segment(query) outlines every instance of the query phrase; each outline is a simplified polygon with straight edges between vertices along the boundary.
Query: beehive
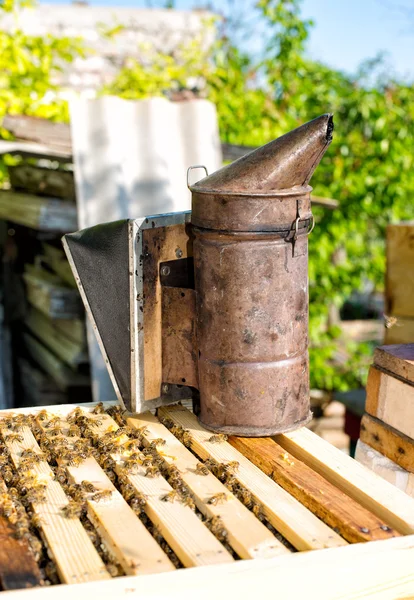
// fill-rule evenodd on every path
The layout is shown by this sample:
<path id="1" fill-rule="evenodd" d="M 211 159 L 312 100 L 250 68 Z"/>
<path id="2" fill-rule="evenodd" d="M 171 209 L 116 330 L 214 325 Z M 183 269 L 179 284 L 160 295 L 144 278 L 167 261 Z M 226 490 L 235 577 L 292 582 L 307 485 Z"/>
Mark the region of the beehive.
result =
<path id="1" fill-rule="evenodd" d="M 99 597 L 180 598 L 210 598 L 237 594 L 243 598 L 272 587 L 283 597 L 349 598 L 361 594 L 402 598 L 414 593 L 414 527 L 414 501 L 306 429 L 270 439 L 220 438 L 203 429 L 189 410 L 181 405 L 160 408 L 157 417 L 149 413 L 127 416 L 108 402 L 106 406 L 85 405 L 75 408 L 71 405 L 0 413 L 2 460 L 0 580 L 4 589 L 32 587 L 15 594 L 42 598 L 59 593 L 59 597 Z M 29 550 L 30 543 L 37 552 L 37 564 Z M 16 539 L 16 525 L 19 529 L 20 539 Z"/>

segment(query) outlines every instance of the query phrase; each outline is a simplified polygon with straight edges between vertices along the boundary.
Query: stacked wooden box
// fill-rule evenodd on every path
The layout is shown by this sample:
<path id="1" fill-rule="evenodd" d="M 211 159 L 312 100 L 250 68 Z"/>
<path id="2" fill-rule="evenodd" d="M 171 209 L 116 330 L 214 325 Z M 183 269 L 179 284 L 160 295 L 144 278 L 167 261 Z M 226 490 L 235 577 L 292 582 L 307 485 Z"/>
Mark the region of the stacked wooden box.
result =
<path id="1" fill-rule="evenodd" d="M 1 250 L 2 254 L 3 302 L 5 309 L 5 319 L 11 329 L 11 346 L 8 352 L 13 355 L 13 389 L 8 390 L 6 406 L 21 406 L 55 404 L 77 401 L 89 401 L 91 393 L 83 306 L 69 266 L 61 246 L 61 235 L 78 229 L 75 186 L 70 144 L 67 125 L 50 123 L 41 119 L 7 116 L 2 123 L 16 138 L 24 141 L 0 142 L 0 155 L 6 155 L 9 185 L 0 190 L 0 228 L 2 233 Z"/>
<path id="2" fill-rule="evenodd" d="M 356 453 L 357 460 L 410 495 L 414 497 L 414 344 L 384 346 L 377 348 L 374 354 L 374 363 L 370 369 L 367 385 L 366 414 L 361 421 L 361 431 Z"/>

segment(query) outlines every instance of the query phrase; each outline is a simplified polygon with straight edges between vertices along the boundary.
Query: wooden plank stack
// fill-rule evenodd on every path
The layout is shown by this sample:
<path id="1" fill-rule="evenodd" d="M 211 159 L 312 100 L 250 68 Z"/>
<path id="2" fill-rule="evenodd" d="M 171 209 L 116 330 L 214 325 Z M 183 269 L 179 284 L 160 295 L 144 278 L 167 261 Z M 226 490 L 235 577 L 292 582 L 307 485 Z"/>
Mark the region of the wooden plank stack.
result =
<path id="1" fill-rule="evenodd" d="M 154 414 L 128 415 L 113 403 L 19 409 L 13 413 L 0 410 L 0 532 L 4 549 L 16 549 L 17 555 L 0 551 L 0 582 L 5 600 L 10 589 L 32 587 L 19 594 L 32 600 L 50 597 L 88 599 L 94 594 L 104 597 L 176 598 L 251 597 L 254 590 L 276 587 L 281 597 L 309 597 L 309 589 L 316 590 L 319 599 L 371 596 L 408 597 L 414 593 L 414 500 L 380 478 L 305 428 L 275 438 L 247 439 L 215 435 L 201 427 L 192 411 L 181 405 L 164 407 Z M 20 538 L 23 526 L 27 529 L 26 537 Z M 15 518 L 17 508 L 24 513 Z"/>
<path id="2" fill-rule="evenodd" d="M 370 368 L 367 385 L 366 414 L 362 419 L 360 438 L 357 446 L 356 459 L 407 493 L 414 497 L 414 344 L 382 346 L 376 349 L 374 355 L 374 363 Z"/>
<path id="3" fill-rule="evenodd" d="M 12 152 L 15 158 L 13 166 L 8 166 L 10 187 L 0 190 L 0 217 L 5 235 L 2 243 L 3 253 L 11 257 L 3 265 L 5 313 L 10 305 L 14 314 L 6 314 L 7 321 L 12 323 L 12 341 L 14 356 L 14 398 L 9 405 L 20 406 L 53 404 L 91 400 L 91 388 L 83 306 L 71 271 L 61 245 L 61 235 L 77 229 L 77 208 L 69 126 L 35 118 L 7 115 L 2 124 L 18 139 L 43 143 L 40 149 L 35 145 L 24 142 L 12 142 L 16 147 L 0 144 L 0 154 Z"/>

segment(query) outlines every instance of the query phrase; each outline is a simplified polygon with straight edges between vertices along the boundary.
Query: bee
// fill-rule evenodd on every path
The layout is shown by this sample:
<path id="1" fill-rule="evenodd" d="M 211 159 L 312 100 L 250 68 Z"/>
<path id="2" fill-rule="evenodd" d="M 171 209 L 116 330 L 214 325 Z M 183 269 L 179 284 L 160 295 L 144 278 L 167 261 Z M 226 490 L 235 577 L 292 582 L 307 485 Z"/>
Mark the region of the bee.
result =
<path id="1" fill-rule="evenodd" d="M 162 499 L 161 500 L 165 502 L 175 502 L 173 501 L 179 498 L 179 496 L 177 492 L 178 491 L 172 490 L 160 498 Z"/>
<path id="2" fill-rule="evenodd" d="M 94 501 L 99 502 L 102 500 L 108 500 L 111 498 L 112 494 L 112 490 L 102 490 L 97 492 L 93 495 L 91 499 Z"/>
<path id="3" fill-rule="evenodd" d="M 42 526 L 42 520 L 40 516 L 36 514 L 33 514 L 31 518 L 31 522 L 32 526 L 38 529 L 39 528 Z"/>
<path id="4" fill-rule="evenodd" d="M 152 530 L 152 534 L 155 539 L 159 544 L 164 541 L 161 530 L 158 525 L 153 525 Z"/>
<path id="5" fill-rule="evenodd" d="M 166 440 L 165 440 L 161 438 L 157 438 L 157 439 L 152 440 L 149 445 L 149 449 L 150 448 L 156 449 L 159 446 L 163 446 L 166 444 Z"/>
<path id="6" fill-rule="evenodd" d="M 138 441 L 135 439 L 127 441 L 123 444 L 123 448 L 128 451 L 136 451 L 140 449 L 140 445 Z"/>
<path id="7" fill-rule="evenodd" d="M 196 466 L 195 473 L 199 475 L 207 476 L 209 473 L 209 471 L 207 467 L 203 464 L 199 462 L 198 462 Z"/>
<path id="8" fill-rule="evenodd" d="M 223 523 L 222 519 L 218 516 L 214 516 L 206 521 L 206 525 L 210 528 L 211 532 L 215 535 L 220 542 L 226 542 L 228 537 L 228 533 Z"/>
<path id="9" fill-rule="evenodd" d="M 92 493 L 93 492 L 97 491 L 97 488 L 90 482 L 86 480 L 83 480 L 81 483 L 81 487 L 84 491 Z"/>
<path id="10" fill-rule="evenodd" d="M 64 467 L 59 467 L 56 469 L 55 476 L 56 480 L 61 484 L 65 484 L 67 482 L 67 478 L 66 471 Z"/>
<path id="11" fill-rule="evenodd" d="M 59 580 L 56 567 L 53 562 L 49 561 L 46 565 L 44 569 L 46 577 L 48 578 L 53 585 L 59 584 Z"/>
<path id="12" fill-rule="evenodd" d="M 0 494 L 0 505 L 3 515 L 7 518 L 11 517 L 11 515 L 15 513 L 15 508 L 13 503 L 10 498 L 8 493 L 4 493 Z"/>
<path id="13" fill-rule="evenodd" d="M 65 517 L 71 519 L 78 518 L 82 515 L 83 505 L 76 501 L 72 500 L 70 500 L 67 505 L 64 506 L 61 510 L 62 512 Z"/>
<path id="14" fill-rule="evenodd" d="M 225 487 L 231 491 L 233 491 L 238 488 L 238 482 L 234 476 L 232 475 L 231 475 L 227 477 L 224 483 Z"/>
<path id="15" fill-rule="evenodd" d="M 171 430 L 174 425 L 173 421 L 168 417 L 159 417 L 160 422 L 166 427 Z"/>
<path id="16" fill-rule="evenodd" d="M 115 460 L 110 457 L 106 457 L 102 462 L 102 465 L 105 470 L 113 470 L 116 466 Z"/>
<path id="17" fill-rule="evenodd" d="M 184 506 L 188 506 L 190 509 L 195 510 L 196 507 L 193 499 L 188 495 L 182 498 L 181 501 Z"/>
<path id="18" fill-rule="evenodd" d="M 71 424 L 67 431 L 67 436 L 70 437 L 79 437 L 81 434 L 80 428 L 76 425 L 75 424 Z"/>
<path id="19" fill-rule="evenodd" d="M 219 463 L 213 459 L 212 458 L 208 458 L 204 463 L 204 464 L 209 470 L 214 472 L 217 468 L 219 465 Z"/>
<path id="20" fill-rule="evenodd" d="M 30 449 L 26 449 L 21 452 L 20 457 L 21 460 L 28 460 L 33 465 L 43 461 L 43 457 L 44 456 Z"/>
<path id="21" fill-rule="evenodd" d="M 36 536 L 32 535 L 30 535 L 27 539 L 33 554 L 36 561 L 39 562 L 43 552 L 43 547 L 41 542 Z"/>
<path id="22" fill-rule="evenodd" d="M 243 503 L 247 508 L 251 509 L 252 506 L 254 502 L 254 499 L 250 491 L 243 487 L 240 487 L 238 491 L 238 495 Z"/>
<path id="23" fill-rule="evenodd" d="M 384 318 L 384 324 L 387 329 L 388 329 L 396 325 L 399 326 L 402 324 L 398 323 L 398 318 L 393 316 L 388 316 L 384 314 L 383 316 Z"/>
<path id="24" fill-rule="evenodd" d="M 45 490 L 43 486 L 37 486 L 28 490 L 26 497 L 27 502 L 31 504 L 40 503 L 41 503 L 45 502 L 46 498 Z"/>
<path id="25" fill-rule="evenodd" d="M 145 494 L 141 493 L 142 492 L 137 492 L 135 496 L 130 500 L 130 505 L 133 510 L 137 513 L 140 514 L 143 510 L 146 504 L 147 500 Z"/>
<path id="26" fill-rule="evenodd" d="M 261 504 L 255 503 L 254 502 L 252 509 L 253 514 L 260 520 L 262 521 L 264 519 L 263 508 Z"/>
<path id="27" fill-rule="evenodd" d="M 226 502 L 228 498 L 227 494 L 223 492 L 211 496 L 207 503 L 208 504 L 216 506 L 217 505 Z"/>
<path id="28" fill-rule="evenodd" d="M 221 467 L 222 465 L 225 474 L 227 474 L 232 475 L 238 471 L 240 464 L 238 461 L 230 461 L 226 463 L 222 463 Z"/>
<path id="29" fill-rule="evenodd" d="M 107 563 L 106 566 L 106 568 L 111 577 L 117 577 L 119 574 L 119 570 L 118 566 L 112 563 Z"/>
<path id="30" fill-rule="evenodd" d="M 208 440 L 208 442 L 215 443 L 221 443 L 227 441 L 228 437 L 227 435 L 223 434 L 218 434 L 211 436 Z"/>
<path id="31" fill-rule="evenodd" d="M 29 530 L 28 523 L 25 521 L 19 520 L 14 524 L 15 526 L 15 534 L 17 538 L 17 539 L 21 539 L 31 537 L 30 531 Z"/>
<path id="32" fill-rule="evenodd" d="M 151 478 L 160 476 L 160 472 L 158 468 L 155 466 L 149 466 L 146 468 L 145 475 L 147 477 L 151 477 Z"/>
<path id="33" fill-rule="evenodd" d="M 23 436 L 18 433 L 11 433 L 7 435 L 7 442 L 12 442 L 10 443 L 17 442 L 23 442 Z"/>
<path id="34" fill-rule="evenodd" d="M 105 412 L 104 406 L 103 402 L 99 402 L 94 408 L 92 411 L 93 414 L 101 414 Z"/>
<path id="35" fill-rule="evenodd" d="M 93 423 L 91 423 L 93 426 L 100 427 L 103 425 L 104 421 L 102 418 L 98 417 L 90 417 L 90 421 Z"/>
<path id="36" fill-rule="evenodd" d="M 180 425 L 173 425 L 170 430 L 172 434 L 176 436 L 177 438 L 181 440 L 182 435 L 184 432 L 184 430 L 182 426 Z"/>
<path id="37" fill-rule="evenodd" d="M 5 467 L 2 469 L 2 473 L 1 473 L 4 480 L 7 484 L 11 482 L 13 482 L 12 481 L 14 477 L 13 473 L 10 467 Z"/>
<path id="38" fill-rule="evenodd" d="M 69 467 L 78 467 L 83 462 L 86 457 L 87 456 L 83 456 L 72 454 L 70 454 L 67 459 L 67 463 Z"/>

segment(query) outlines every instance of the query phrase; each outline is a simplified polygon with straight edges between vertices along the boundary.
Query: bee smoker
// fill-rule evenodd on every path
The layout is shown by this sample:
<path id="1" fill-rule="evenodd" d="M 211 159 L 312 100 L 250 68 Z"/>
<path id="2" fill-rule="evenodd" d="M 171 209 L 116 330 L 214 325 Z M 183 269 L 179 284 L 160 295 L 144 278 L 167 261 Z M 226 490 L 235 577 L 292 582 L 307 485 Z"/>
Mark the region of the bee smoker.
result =
<path id="1" fill-rule="evenodd" d="M 64 236 L 64 246 L 87 310 L 91 318 L 119 400 L 130 411 L 139 412 L 193 396 L 199 403 L 199 420 L 206 428 L 216 432 L 244 436 L 267 436 L 296 429 L 310 420 L 308 348 L 308 236 L 313 228 L 309 181 L 332 139 L 333 119 L 328 113 L 252 152 L 191 186 L 193 211 L 106 224 Z"/>

